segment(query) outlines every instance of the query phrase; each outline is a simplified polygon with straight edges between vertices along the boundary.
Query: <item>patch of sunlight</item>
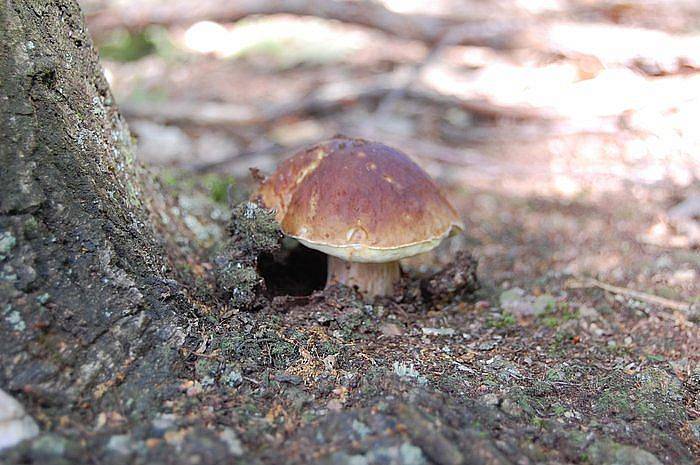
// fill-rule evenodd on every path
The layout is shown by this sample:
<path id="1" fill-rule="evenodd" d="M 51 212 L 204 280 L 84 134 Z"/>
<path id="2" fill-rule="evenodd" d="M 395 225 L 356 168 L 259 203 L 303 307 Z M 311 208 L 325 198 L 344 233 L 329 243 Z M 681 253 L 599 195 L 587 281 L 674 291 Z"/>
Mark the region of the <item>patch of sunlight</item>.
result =
<path id="1" fill-rule="evenodd" d="M 700 36 L 696 35 L 679 36 L 656 30 L 605 24 L 589 24 L 561 23 L 549 26 L 543 34 L 542 38 L 552 47 L 565 53 L 581 54 L 594 56 L 605 64 L 623 63 L 628 62 L 637 57 L 651 57 L 660 62 L 676 60 L 679 55 L 696 56 L 700 51 Z"/>
<path id="2" fill-rule="evenodd" d="M 563 11 L 565 6 L 564 2 L 560 0 L 516 0 L 517 6 L 531 14 L 539 14 L 551 11 Z"/>
<path id="3" fill-rule="evenodd" d="M 443 14 L 447 11 L 450 11 L 450 7 L 449 2 L 441 1 L 409 0 L 381 0 L 380 3 L 389 10 L 399 13 L 406 14 Z"/>
<path id="4" fill-rule="evenodd" d="M 196 23 L 187 29 L 184 35 L 184 44 L 191 50 L 200 53 L 207 54 L 221 51 L 225 42 L 229 40 L 230 33 L 228 29 L 221 24 L 209 21 L 202 21 Z"/>
<path id="5" fill-rule="evenodd" d="M 270 57 L 278 66 L 285 68 L 304 63 L 326 63 L 340 61 L 348 54 L 370 45 L 368 34 L 363 31 L 352 30 L 318 18 L 302 18 L 286 16 L 273 16 L 269 17 L 245 19 L 229 26 L 207 21 L 198 22 L 187 29 L 183 37 L 184 46 L 191 51 L 203 54 L 212 54 L 221 58 L 230 58 L 254 55 Z"/>

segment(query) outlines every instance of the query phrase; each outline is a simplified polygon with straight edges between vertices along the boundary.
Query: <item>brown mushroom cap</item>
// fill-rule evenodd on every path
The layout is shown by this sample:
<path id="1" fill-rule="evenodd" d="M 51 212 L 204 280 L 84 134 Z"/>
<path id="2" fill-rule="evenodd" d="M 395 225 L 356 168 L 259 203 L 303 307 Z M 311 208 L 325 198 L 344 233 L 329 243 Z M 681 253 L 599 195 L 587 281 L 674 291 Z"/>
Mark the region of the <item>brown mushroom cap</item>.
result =
<path id="1" fill-rule="evenodd" d="M 446 237 L 464 229 L 464 225 L 428 174 L 401 152 L 385 145 L 365 140 L 337 137 L 301 151 L 280 164 L 275 173 L 262 183 L 257 193 L 266 207 L 273 209 L 284 233 L 297 239 L 307 246 L 349 261 L 378 263 L 398 260 L 434 248 Z"/>

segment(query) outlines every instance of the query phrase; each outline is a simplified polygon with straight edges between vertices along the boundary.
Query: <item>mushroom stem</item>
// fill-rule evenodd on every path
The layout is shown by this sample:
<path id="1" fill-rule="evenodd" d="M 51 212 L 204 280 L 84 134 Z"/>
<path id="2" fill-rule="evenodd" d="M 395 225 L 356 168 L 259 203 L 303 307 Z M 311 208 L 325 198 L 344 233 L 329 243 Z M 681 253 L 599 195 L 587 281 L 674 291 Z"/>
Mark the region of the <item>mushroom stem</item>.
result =
<path id="1" fill-rule="evenodd" d="M 326 287 L 336 284 L 343 284 L 351 287 L 356 286 L 363 295 L 371 298 L 380 295 L 389 295 L 393 294 L 394 285 L 399 280 L 401 272 L 399 262 L 397 261 L 381 263 L 369 263 L 349 262 L 333 256 L 328 255 L 328 271 Z"/>

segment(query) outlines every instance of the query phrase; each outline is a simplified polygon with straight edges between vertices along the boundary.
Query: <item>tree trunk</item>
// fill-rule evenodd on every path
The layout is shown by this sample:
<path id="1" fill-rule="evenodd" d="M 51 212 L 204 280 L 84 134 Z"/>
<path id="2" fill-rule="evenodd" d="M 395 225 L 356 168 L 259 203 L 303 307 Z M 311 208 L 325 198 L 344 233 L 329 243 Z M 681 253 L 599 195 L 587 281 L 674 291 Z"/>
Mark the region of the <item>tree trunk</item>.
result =
<path id="1" fill-rule="evenodd" d="M 76 404 L 90 405 L 115 389 L 143 388 L 141 399 L 146 400 L 155 388 L 148 381 L 168 369 L 174 354 L 171 348 L 183 339 L 174 327 L 175 308 L 163 299 L 172 283 L 165 278 L 169 262 L 157 237 L 148 183 L 134 161 L 134 149 L 128 128 L 117 110 L 77 4 L 71 0 L 23 1 L 1 0 L 0 15 L 0 235 L 0 385 L 14 394 L 22 393 L 26 403 L 63 409 Z M 130 383 L 117 386 L 129 374 Z"/>

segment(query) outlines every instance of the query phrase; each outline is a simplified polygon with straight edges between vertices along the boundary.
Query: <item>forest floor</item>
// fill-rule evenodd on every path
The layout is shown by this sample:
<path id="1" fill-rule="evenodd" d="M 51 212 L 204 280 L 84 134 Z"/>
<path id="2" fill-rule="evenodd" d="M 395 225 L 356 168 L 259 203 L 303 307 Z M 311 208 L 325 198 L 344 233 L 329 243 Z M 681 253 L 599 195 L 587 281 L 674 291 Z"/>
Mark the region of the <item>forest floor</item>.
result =
<path id="1" fill-rule="evenodd" d="M 162 390 L 162 405 L 148 407 L 138 425 L 118 407 L 97 413 L 96 435 L 76 433 L 82 454 L 88 448 L 95 463 L 170 463 L 221 463 L 234 456 L 243 463 L 434 464 L 513 464 L 556 463 L 611 464 L 700 463 L 700 161 L 697 125 L 700 84 L 697 62 L 667 44 L 630 57 L 623 51 L 642 40 L 690 43 L 699 11 L 664 9 L 570 1 L 555 12 L 527 12 L 539 25 L 547 16 L 583 27 L 610 27 L 587 33 L 586 46 L 562 33 L 557 48 L 504 50 L 470 45 L 446 45 L 435 59 L 426 60 L 430 46 L 369 28 L 312 18 L 281 15 L 248 19 L 242 24 L 153 26 L 142 31 L 97 34 L 109 81 L 137 139 L 140 157 L 167 190 L 176 193 L 177 207 L 196 246 L 191 255 L 173 258 L 180 273 L 192 282 L 185 293 L 200 311 L 187 317 L 190 335 L 179 352 L 181 369 Z M 370 304 L 346 287 L 323 290 L 324 262 L 312 253 L 281 251 L 281 263 L 266 266 L 267 290 L 253 310 L 239 310 L 216 292 L 215 259 L 227 237 L 230 203 L 246 200 L 252 184 L 248 167 L 269 171 L 296 148 L 337 133 L 376 139 L 403 149 L 436 178 L 466 223 L 466 231 L 430 255 L 405 262 L 405 284 L 398 296 Z M 454 270 L 471 263 L 460 249 L 478 259 L 479 290 L 466 296 L 427 294 L 420 280 L 443 269 Z M 72 447 L 67 440 L 46 434 L 35 455 L 69 461 Z M 298 276 L 291 296 L 279 277 Z M 88 20 L 99 11 L 99 2 L 85 2 Z M 497 15 L 520 14 L 501 3 Z M 81 430 L 66 419 L 65 429 Z"/>

